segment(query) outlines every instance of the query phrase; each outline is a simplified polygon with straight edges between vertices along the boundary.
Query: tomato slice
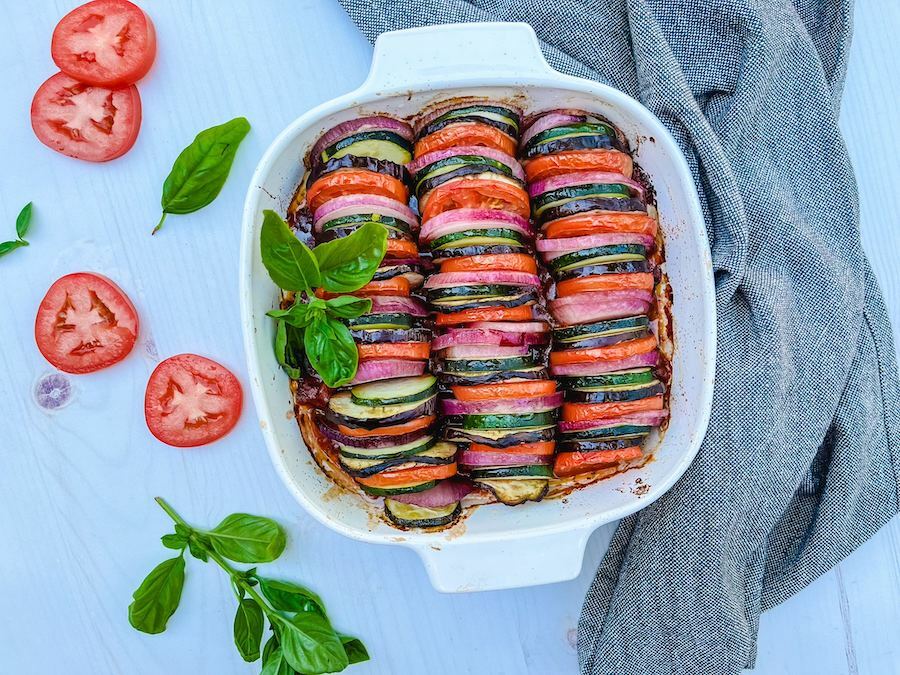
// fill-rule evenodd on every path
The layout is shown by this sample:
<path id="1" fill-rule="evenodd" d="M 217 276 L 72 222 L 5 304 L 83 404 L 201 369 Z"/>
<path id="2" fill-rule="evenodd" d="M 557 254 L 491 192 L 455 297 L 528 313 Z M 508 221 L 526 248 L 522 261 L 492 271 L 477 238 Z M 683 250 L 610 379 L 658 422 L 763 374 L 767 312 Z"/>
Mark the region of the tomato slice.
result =
<path id="1" fill-rule="evenodd" d="M 394 471 L 385 471 L 366 478 L 358 478 L 357 481 L 365 486 L 377 488 L 387 488 L 412 484 L 434 480 L 438 480 L 453 477 L 457 472 L 457 464 L 455 462 L 444 465 L 416 467 Z"/>
<path id="2" fill-rule="evenodd" d="M 557 455 L 554 464 L 554 472 L 557 477 L 565 477 L 597 470 L 606 467 L 611 466 L 623 461 L 629 461 L 640 458 L 643 454 L 640 446 L 631 446 L 626 448 L 613 450 L 590 452 L 563 452 Z"/>
<path id="3" fill-rule="evenodd" d="M 35 322 L 35 339 L 40 352 L 54 366 L 62 371 L 74 374 L 90 373 L 110 366 L 124 359 L 133 349 L 139 330 L 139 320 L 136 309 L 126 294 L 110 279 L 94 273 L 76 273 L 61 277 L 50 287 L 39 306 Z"/>
<path id="4" fill-rule="evenodd" d="M 629 401 L 602 403 L 563 403 L 561 420 L 569 422 L 593 420 L 617 417 L 631 413 L 663 409 L 663 396 L 659 395 L 633 401 Z"/>
<path id="5" fill-rule="evenodd" d="M 436 416 L 433 415 L 429 416 L 424 416 L 402 424 L 380 427 L 372 430 L 361 428 L 348 427 L 344 425 L 338 424 L 337 428 L 339 432 L 347 436 L 362 438 L 384 436 L 394 436 L 401 435 L 424 429 L 428 427 L 435 422 Z"/>
<path id="6" fill-rule="evenodd" d="M 595 234 L 616 233 L 629 233 L 646 234 L 655 237 L 659 225 L 656 220 L 644 213 L 634 212 L 599 212 L 595 211 L 571 216 L 555 220 L 543 226 L 544 235 L 548 238 L 559 238 L 583 236 Z"/>
<path id="7" fill-rule="evenodd" d="M 363 169 L 342 169 L 326 175 L 314 181 L 307 191 L 307 203 L 310 209 L 314 212 L 327 201 L 336 197 L 353 194 L 369 194 L 391 198 L 405 204 L 409 201 L 409 195 L 407 187 L 399 180 L 394 177 Z"/>
<path id="8" fill-rule="evenodd" d="M 526 162 L 524 166 L 526 178 L 529 183 L 568 173 L 594 171 L 620 173 L 630 178 L 633 173 L 633 162 L 631 157 L 626 153 L 613 149 L 594 149 L 596 150 L 567 151 L 539 156 Z"/>
<path id="9" fill-rule="evenodd" d="M 524 399 L 551 395 L 556 392 L 556 382 L 551 380 L 528 380 L 519 382 L 504 382 L 465 386 L 451 386 L 451 390 L 456 398 L 461 401 L 472 401 L 510 399 Z"/>
<path id="10" fill-rule="evenodd" d="M 144 407 L 146 423 L 150 431 L 158 440 L 175 447 L 193 447 L 208 444 L 226 435 L 238 422 L 242 405 L 242 388 L 235 375 L 219 363 L 195 354 L 180 354 L 162 361 L 151 374 L 146 389 Z"/>
<path id="11" fill-rule="evenodd" d="M 37 138 L 48 147 L 67 156 L 88 161 L 101 162 L 112 160 L 126 153 L 134 145 L 141 123 L 141 102 L 137 89 L 132 85 L 126 88 L 113 90 L 80 82 L 62 73 L 57 73 L 44 82 L 35 94 L 31 108 L 31 123 Z"/>
<path id="12" fill-rule="evenodd" d="M 530 203 L 527 193 L 516 184 L 499 179 L 487 178 L 464 178 L 438 186 L 428 193 L 421 215 L 422 223 L 445 211 L 458 208 L 489 209 L 507 210 L 527 219 L 530 215 Z"/>
<path id="13" fill-rule="evenodd" d="M 386 258 L 418 257 L 419 253 L 416 243 L 412 241 L 401 239 L 387 239 Z"/>
<path id="14" fill-rule="evenodd" d="M 557 297 L 564 297 L 582 292 L 629 290 L 653 291 L 654 282 L 652 273 L 612 273 L 571 279 L 558 282 L 556 287 L 557 291 Z"/>
<path id="15" fill-rule="evenodd" d="M 51 43 L 51 56 L 62 72 L 84 83 L 112 88 L 119 88 L 136 82 L 148 72 L 156 56 L 156 36 L 153 23 L 141 8 L 126 0 L 94 0 L 76 8 L 63 17 L 54 30 Z"/>
<path id="16" fill-rule="evenodd" d="M 429 360 L 431 342 L 399 342 L 397 343 L 385 343 L 363 344 L 358 344 L 359 359 L 386 358 L 392 358 L 408 360 Z"/>
<path id="17" fill-rule="evenodd" d="M 571 349 L 550 352 L 550 366 L 621 360 L 637 355 L 647 353 L 657 348 L 657 339 L 653 334 L 643 337 L 606 346 L 580 349 Z"/>
<path id="18" fill-rule="evenodd" d="M 537 274 L 537 267 L 534 258 L 527 254 L 487 254 L 465 257 L 444 259 L 440 264 L 441 272 L 496 271 L 518 271 L 533 274 Z"/>
<path id="19" fill-rule="evenodd" d="M 544 441 L 515 445 L 505 448 L 498 448 L 473 442 L 469 445 L 469 449 L 474 452 L 497 453 L 522 454 L 532 455 L 541 457 L 553 455 L 555 447 L 555 441 Z"/>
<path id="20" fill-rule="evenodd" d="M 511 308 L 501 307 L 490 307 L 470 309 L 448 314 L 437 314 L 435 321 L 437 326 L 454 325 L 478 321 L 530 321 L 533 317 L 532 307 L 527 305 Z"/>
<path id="21" fill-rule="evenodd" d="M 512 156 L 516 155 L 516 140 L 496 128 L 486 124 L 475 122 L 460 122 L 446 127 L 424 137 L 416 142 L 414 150 L 416 158 L 431 152 L 457 147 L 474 146 L 480 146 L 493 148 Z"/>
<path id="22" fill-rule="evenodd" d="M 408 297 L 410 294 L 410 287 L 409 282 L 405 277 L 399 276 L 390 279 L 371 281 L 357 290 L 350 293 L 337 293 L 326 291 L 320 288 L 315 290 L 315 295 L 320 298 L 329 299 L 344 295 L 352 295 L 361 297 L 380 296 L 399 296 Z"/>

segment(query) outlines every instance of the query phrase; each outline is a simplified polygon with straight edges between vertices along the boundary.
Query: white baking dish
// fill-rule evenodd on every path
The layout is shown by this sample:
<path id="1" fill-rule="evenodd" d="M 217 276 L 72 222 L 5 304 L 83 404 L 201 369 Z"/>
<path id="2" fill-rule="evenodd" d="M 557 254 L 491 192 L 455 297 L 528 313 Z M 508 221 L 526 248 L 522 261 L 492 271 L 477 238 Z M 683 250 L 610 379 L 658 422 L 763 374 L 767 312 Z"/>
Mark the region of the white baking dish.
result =
<path id="1" fill-rule="evenodd" d="M 569 580 L 579 574 L 586 540 L 596 527 L 644 508 L 671 487 L 692 461 L 705 433 L 711 405 L 716 340 L 712 270 L 705 228 L 693 181 L 680 150 L 662 124 L 639 103 L 611 87 L 556 72 L 545 62 L 531 26 L 517 23 L 486 23 L 437 26 L 387 33 L 377 40 L 369 77 L 360 88 L 301 115 L 273 143 L 260 162 L 250 184 L 244 210 L 240 276 L 241 311 L 251 388 L 270 456 L 286 485 L 306 511 L 326 526 L 360 541 L 408 546 L 420 554 L 434 586 L 440 591 L 457 592 L 508 588 Z M 482 506 L 449 532 L 430 533 L 398 531 L 371 515 L 359 496 L 337 489 L 310 457 L 293 417 L 289 383 L 272 355 L 273 322 L 264 314 L 278 304 L 278 291 L 261 264 L 258 241 L 262 209 L 270 208 L 284 214 L 302 174 L 302 156 L 323 131 L 345 120 L 377 113 L 406 117 L 436 100 L 470 95 L 504 99 L 514 95 L 527 112 L 558 108 L 582 108 L 605 115 L 629 137 L 638 163 L 648 173 L 655 188 L 666 247 L 667 270 L 674 293 L 674 353 L 669 426 L 649 463 L 558 499 L 509 508 L 501 505 Z"/>

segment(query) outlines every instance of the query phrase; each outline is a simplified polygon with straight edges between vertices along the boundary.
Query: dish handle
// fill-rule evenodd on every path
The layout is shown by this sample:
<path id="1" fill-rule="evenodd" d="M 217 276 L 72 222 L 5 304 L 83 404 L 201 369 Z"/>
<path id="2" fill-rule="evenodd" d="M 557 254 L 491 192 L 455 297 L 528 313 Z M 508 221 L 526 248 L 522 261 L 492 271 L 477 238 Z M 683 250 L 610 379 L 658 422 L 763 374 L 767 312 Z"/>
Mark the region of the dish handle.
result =
<path id="1" fill-rule="evenodd" d="M 376 92 L 383 90 L 416 90 L 473 77 L 484 79 L 494 76 L 524 76 L 545 75 L 555 73 L 543 57 L 536 34 L 529 24 L 518 22 L 483 22 L 435 25 L 383 33 L 376 40 L 369 76 L 362 88 Z"/>
<path id="2" fill-rule="evenodd" d="M 449 542 L 432 544 L 417 548 L 433 586 L 440 592 L 455 593 L 496 590 L 553 583 L 571 580 L 579 575 L 590 530 L 580 529 L 529 537 L 494 539 L 483 541 L 467 542 L 464 537 Z"/>

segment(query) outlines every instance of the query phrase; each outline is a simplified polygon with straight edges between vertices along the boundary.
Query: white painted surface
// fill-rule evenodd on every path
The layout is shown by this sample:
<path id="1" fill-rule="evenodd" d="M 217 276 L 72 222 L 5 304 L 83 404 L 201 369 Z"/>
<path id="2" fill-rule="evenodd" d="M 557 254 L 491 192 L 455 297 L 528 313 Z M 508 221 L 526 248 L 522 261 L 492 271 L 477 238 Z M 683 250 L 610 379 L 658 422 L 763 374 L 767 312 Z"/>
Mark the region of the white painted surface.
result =
<path id="1" fill-rule="evenodd" d="M 308 107 L 358 86 L 367 71 L 371 49 L 331 0 L 144 2 L 157 25 L 161 49 L 155 69 L 141 85 L 145 122 L 135 150 L 111 164 L 91 166 L 56 155 L 37 143 L 29 129 L 27 108 L 34 89 L 53 72 L 48 40 L 57 19 L 75 3 L 53 2 L 9 3 L 0 30 L 0 72 L 3 76 L 0 150 L 7 167 L 0 182 L 0 240 L 13 231 L 15 213 L 30 199 L 37 205 L 30 247 L 0 260 L 0 401 L 6 422 L 0 429 L 0 574 L 7 582 L 0 598 L 0 673 L 16 675 L 255 673 L 259 667 L 242 663 L 230 643 L 233 599 L 221 573 L 191 560 L 182 606 L 163 636 L 134 633 L 125 619 L 131 592 L 145 572 L 167 554 L 156 539 L 170 526 L 151 498 L 163 494 L 192 521 L 211 524 L 230 511 L 242 510 L 275 516 L 288 526 L 292 542 L 274 571 L 320 590 L 338 627 L 365 638 L 374 660 L 347 672 L 389 674 L 552 675 L 576 672 L 574 632 L 582 598 L 612 530 L 605 527 L 589 541 L 584 570 L 576 581 L 531 589 L 447 597 L 433 591 L 414 552 L 353 542 L 324 529 L 302 513 L 274 474 L 249 405 L 236 432 L 208 448 L 180 452 L 157 443 L 145 429 L 141 408 L 145 381 L 159 356 L 194 350 L 222 361 L 246 381 L 236 298 L 239 225 L 244 188 L 260 154 L 277 132 Z M 900 672 L 900 528 L 896 520 L 837 569 L 762 618 L 757 674 L 894 675 Z M 894 44 L 900 27 L 900 7 L 875 0 L 863 0 L 857 8 L 857 30 L 844 104 L 845 133 L 860 183 L 864 241 L 879 274 L 895 325 L 900 325 L 900 276 L 897 265 L 900 167 L 896 104 L 900 97 L 900 57 Z M 35 348 L 30 328 L 37 303 L 54 278 L 81 268 L 105 272 L 129 291 L 145 322 L 142 342 L 127 361 L 102 373 L 76 379 L 74 402 L 52 416 L 39 411 L 29 394 L 36 378 L 50 369 Z M 148 236 L 158 217 L 159 189 L 174 157 L 199 129 L 243 113 L 255 127 L 241 149 L 227 188 L 212 206 L 192 216 L 170 217 L 159 236 Z"/>

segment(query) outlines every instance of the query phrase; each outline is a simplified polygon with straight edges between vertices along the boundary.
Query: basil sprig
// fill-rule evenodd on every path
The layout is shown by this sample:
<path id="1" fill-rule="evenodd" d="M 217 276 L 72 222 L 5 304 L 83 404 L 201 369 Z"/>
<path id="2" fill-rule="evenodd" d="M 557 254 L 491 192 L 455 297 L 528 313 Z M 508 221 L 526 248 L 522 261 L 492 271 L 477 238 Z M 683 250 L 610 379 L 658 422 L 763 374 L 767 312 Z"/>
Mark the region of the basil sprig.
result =
<path id="1" fill-rule="evenodd" d="M 219 194 L 230 172 L 238 147 L 250 130 L 250 125 L 245 117 L 237 117 L 223 124 L 211 127 L 199 133 L 192 142 L 180 153 L 164 183 L 161 200 L 162 216 L 152 233 L 158 232 L 169 214 L 186 214 L 194 212 L 210 204 Z"/>
<path id="2" fill-rule="evenodd" d="M 341 320 L 354 318 L 371 311 L 371 299 L 342 295 L 324 300 L 316 296 L 316 289 L 337 293 L 350 293 L 363 287 L 372 279 L 386 253 L 387 232 L 384 226 L 371 222 L 363 225 L 346 237 L 310 249 L 296 237 L 285 221 L 275 211 L 267 210 L 263 214 L 260 243 L 262 261 L 273 281 L 282 289 L 296 293 L 294 303 L 289 308 L 270 311 L 268 315 L 277 320 L 274 349 L 277 361 L 293 379 L 301 375 L 301 350 L 326 385 L 333 388 L 348 384 L 355 377 L 358 366 L 358 351 L 349 329 Z"/>
<path id="3" fill-rule="evenodd" d="M 271 562 L 279 557 L 285 548 L 285 534 L 280 525 L 271 519 L 247 514 L 231 514 L 214 528 L 207 531 L 192 527 L 163 499 L 157 497 L 157 502 L 175 523 L 175 531 L 162 537 L 163 546 L 179 551 L 179 555 L 164 561 L 151 571 L 134 593 L 128 612 L 129 621 L 136 630 L 152 634 L 161 633 L 179 605 L 185 578 L 185 552 L 204 562 L 212 560 L 228 574 L 238 603 L 233 624 L 234 643 L 241 657 L 248 662 L 258 661 L 262 655 L 262 675 L 309 675 L 342 671 L 350 664 L 368 660 L 369 656 L 364 645 L 359 639 L 337 632 L 332 626 L 319 596 L 305 587 L 291 582 L 267 578 L 259 575 L 255 567 L 247 570 L 237 570 L 228 561 L 251 563 Z M 264 636 L 266 620 L 272 633 L 261 652 L 260 646 Z"/>
<path id="4" fill-rule="evenodd" d="M 32 213 L 32 203 L 28 202 L 22 209 L 18 215 L 16 221 L 16 239 L 0 243 L 0 257 L 1 257 L 21 247 L 30 245 L 24 238 L 27 233 L 30 226 Z"/>

